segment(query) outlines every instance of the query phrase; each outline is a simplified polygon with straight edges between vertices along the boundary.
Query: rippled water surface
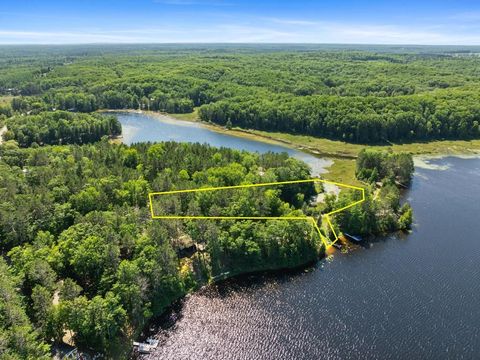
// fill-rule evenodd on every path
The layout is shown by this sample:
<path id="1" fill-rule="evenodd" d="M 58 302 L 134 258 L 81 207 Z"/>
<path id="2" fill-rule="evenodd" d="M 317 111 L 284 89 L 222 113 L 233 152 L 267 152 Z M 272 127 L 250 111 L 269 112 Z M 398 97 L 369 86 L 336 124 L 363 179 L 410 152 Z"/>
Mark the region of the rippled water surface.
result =
<path id="1" fill-rule="evenodd" d="M 480 159 L 445 158 L 431 161 L 432 167 L 417 168 L 412 187 L 406 195 L 414 208 L 415 222 L 414 230 L 409 236 L 392 236 L 346 254 L 335 253 L 332 260 L 320 262 L 308 272 L 303 271 L 286 275 L 249 277 L 210 287 L 185 299 L 159 322 L 162 329 L 157 332 L 162 344 L 149 359 L 434 359 L 480 359 Z"/>

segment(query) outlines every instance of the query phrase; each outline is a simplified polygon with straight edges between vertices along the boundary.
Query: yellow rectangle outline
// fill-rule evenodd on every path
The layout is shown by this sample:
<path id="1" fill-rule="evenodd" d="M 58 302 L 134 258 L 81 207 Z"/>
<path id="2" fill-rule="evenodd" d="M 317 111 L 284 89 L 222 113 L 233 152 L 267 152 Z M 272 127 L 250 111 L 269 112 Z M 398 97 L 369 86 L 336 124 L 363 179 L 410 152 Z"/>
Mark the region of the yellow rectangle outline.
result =
<path id="1" fill-rule="evenodd" d="M 176 190 L 160 192 L 152 192 L 148 194 L 150 210 L 152 219 L 177 219 L 192 220 L 196 219 L 223 220 L 295 220 L 310 221 L 320 237 L 326 248 L 331 246 L 338 241 L 338 237 L 330 219 L 330 215 L 333 215 L 365 201 L 365 189 L 360 187 L 331 181 L 319 178 L 306 179 L 287 181 L 239 185 L 215 187 L 208 187 L 196 189 Z M 153 196 L 186 193 L 212 191 L 216 190 L 235 189 L 269 186 L 307 183 L 311 182 L 319 182 L 328 184 L 332 184 L 337 186 L 361 191 L 362 195 L 362 199 L 354 202 L 343 207 L 322 215 L 322 217 L 325 217 L 328 225 L 334 235 L 335 239 L 331 241 L 322 234 L 314 217 L 308 216 L 289 216 L 279 217 L 257 216 L 190 216 L 168 215 L 155 215 L 153 208 Z"/>

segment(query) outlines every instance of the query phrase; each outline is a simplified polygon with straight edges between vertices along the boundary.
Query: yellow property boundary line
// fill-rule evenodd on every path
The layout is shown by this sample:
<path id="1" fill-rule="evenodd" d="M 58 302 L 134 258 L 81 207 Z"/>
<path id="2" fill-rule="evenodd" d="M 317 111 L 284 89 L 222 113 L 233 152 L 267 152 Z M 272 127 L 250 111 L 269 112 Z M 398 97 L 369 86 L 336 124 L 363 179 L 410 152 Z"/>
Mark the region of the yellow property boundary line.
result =
<path id="1" fill-rule="evenodd" d="M 149 193 L 149 202 L 152 219 L 177 219 L 192 220 L 196 219 L 225 220 L 298 220 L 311 222 L 318 233 L 326 248 L 331 246 L 338 241 L 338 237 L 330 220 L 330 216 L 359 204 L 365 201 L 365 189 L 363 188 L 350 185 L 317 178 L 278 182 L 263 183 L 242 185 L 215 187 L 209 187 L 205 188 L 156 192 Z M 332 242 L 322 234 L 315 218 L 311 216 L 288 216 L 278 217 L 256 216 L 190 216 L 168 215 L 155 215 L 153 208 L 153 197 L 156 196 L 194 192 L 202 192 L 218 190 L 247 188 L 267 186 L 307 183 L 310 182 L 319 182 L 356 190 L 361 191 L 362 195 L 362 199 L 354 202 L 343 207 L 322 215 L 326 220 L 335 238 Z"/>

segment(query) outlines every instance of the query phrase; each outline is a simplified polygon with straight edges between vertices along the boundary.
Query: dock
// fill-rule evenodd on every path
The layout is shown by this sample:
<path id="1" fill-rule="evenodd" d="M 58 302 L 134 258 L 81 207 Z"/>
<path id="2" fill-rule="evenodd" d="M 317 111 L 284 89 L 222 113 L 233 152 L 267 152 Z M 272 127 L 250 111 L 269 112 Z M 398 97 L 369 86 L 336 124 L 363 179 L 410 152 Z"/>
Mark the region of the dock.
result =
<path id="1" fill-rule="evenodd" d="M 340 250 L 341 248 L 342 250 L 342 244 L 338 242 L 335 242 L 331 245 Z"/>
<path id="2" fill-rule="evenodd" d="M 158 346 L 159 342 L 159 340 L 152 338 L 148 338 L 145 343 L 137 342 L 133 342 L 133 347 L 137 349 L 139 353 L 146 354 L 152 353 Z"/>

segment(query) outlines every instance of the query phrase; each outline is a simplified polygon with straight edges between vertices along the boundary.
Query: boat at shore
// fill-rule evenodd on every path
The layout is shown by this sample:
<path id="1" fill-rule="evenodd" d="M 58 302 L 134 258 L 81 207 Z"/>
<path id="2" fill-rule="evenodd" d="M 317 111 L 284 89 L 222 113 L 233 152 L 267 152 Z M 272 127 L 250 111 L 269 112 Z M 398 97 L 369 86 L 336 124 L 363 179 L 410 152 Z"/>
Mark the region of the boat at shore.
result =
<path id="1" fill-rule="evenodd" d="M 357 243 L 363 242 L 363 238 L 357 235 L 352 235 L 347 233 L 343 233 L 344 237 L 351 241 Z"/>

